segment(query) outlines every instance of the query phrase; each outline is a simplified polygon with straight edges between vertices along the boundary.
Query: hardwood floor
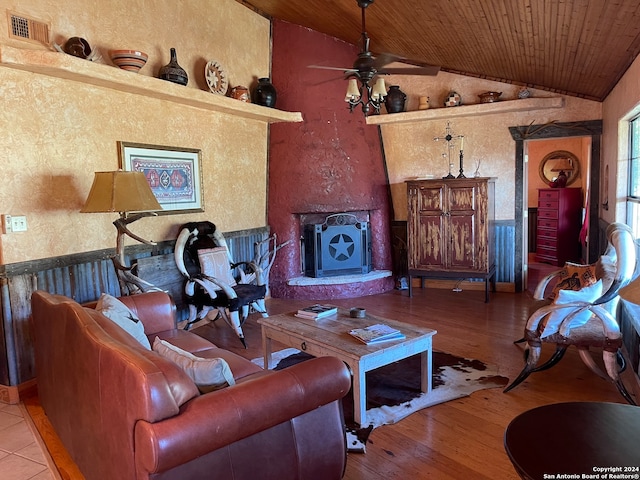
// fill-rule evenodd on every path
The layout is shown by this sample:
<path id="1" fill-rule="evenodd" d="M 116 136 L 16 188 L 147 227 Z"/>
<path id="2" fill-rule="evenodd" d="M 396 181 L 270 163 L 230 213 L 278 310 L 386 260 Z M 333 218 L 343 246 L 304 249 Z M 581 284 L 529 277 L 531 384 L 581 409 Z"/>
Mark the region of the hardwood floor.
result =
<path id="1" fill-rule="evenodd" d="M 564 359 L 551 370 L 534 374 L 518 387 L 506 395 L 499 389 L 482 390 L 468 397 L 427 408 L 408 417 L 397 424 L 379 427 L 371 434 L 366 454 L 349 454 L 344 480 L 403 479 L 407 478 L 444 480 L 491 479 L 509 480 L 518 478 L 504 450 L 503 435 L 508 423 L 519 414 L 536 406 L 565 401 L 602 401 L 625 403 L 613 384 L 604 381 L 588 370 L 574 350 L 570 349 Z M 409 298 L 406 291 L 395 291 L 380 295 L 351 299 L 335 300 L 331 302 L 344 307 L 362 307 L 377 315 L 436 329 L 438 333 L 434 338 L 434 349 L 498 365 L 500 374 L 513 379 L 523 367 L 523 350 L 511 342 L 521 336 L 532 300 L 529 293 L 492 293 L 490 303 L 484 304 L 484 292 L 467 290 L 458 293 L 447 290 L 414 288 L 414 297 Z M 253 315 L 243 326 L 248 346 L 246 351 L 227 325 L 220 321 L 193 330 L 221 346 L 249 358 L 257 358 L 262 354 L 260 330 Z M 310 301 L 271 299 L 267 303 L 271 314 L 283 313 L 307 305 Z M 599 352 L 593 356 L 598 360 Z"/>

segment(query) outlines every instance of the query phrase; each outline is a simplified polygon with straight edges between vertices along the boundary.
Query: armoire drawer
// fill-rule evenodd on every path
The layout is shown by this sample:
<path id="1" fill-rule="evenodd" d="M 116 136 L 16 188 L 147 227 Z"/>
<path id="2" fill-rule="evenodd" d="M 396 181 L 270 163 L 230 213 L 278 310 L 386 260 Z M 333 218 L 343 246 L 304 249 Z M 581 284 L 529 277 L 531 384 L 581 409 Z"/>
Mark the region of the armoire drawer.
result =
<path id="1" fill-rule="evenodd" d="M 536 239 L 538 249 L 539 248 L 550 249 L 555 250 L 557 247 L 557 238 L 553 238 L 543 237 L 539 235 L 538 235 Z"/>
<path id="2" fill-rule="evenodd" d="M 539 191 L 539 195 L 538 197 L 539 201 L 543 200 L 553 200 L 558 201 L 560 195 L 558 191 L 556 190 L 541 190 Z"/>
<path id="3" fill-rule="evenodd" d="M 542 218 L 538 217 L 537 222 L 537 228 L 540 229 L 548 229 L 557 230 L 558 228 L 558 219 Z"/>
<path id="4" fill-rule="evenodd" d="M 556 208 L 555 210 L 551 209 L 538 209 L 538 219 L 558 219 L 558 211 Z"/>

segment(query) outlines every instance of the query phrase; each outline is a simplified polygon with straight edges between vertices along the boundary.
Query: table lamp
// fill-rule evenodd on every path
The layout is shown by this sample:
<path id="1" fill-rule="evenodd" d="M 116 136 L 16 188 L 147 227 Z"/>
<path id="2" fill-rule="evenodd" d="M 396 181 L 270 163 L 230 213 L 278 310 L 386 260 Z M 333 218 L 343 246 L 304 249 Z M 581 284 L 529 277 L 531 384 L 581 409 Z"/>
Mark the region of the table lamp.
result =
<path id="1" fill-rule="evenodd" d="M 124 240 L 125 234 L 144 244 L 155 245 L 155 242 L 145 240 L 134 234 L 128 229 L 127 225 L 143 217 L 155 215 L 162 209 L 151 189 L 144 174 L 140 172 L 115 171 L 95 172 L 93 184 L 83 207 L 80 213 L 96 213 L 119 212 L 121 217 L 113 222 L 117 229 L 116 255 L 113 259 L 121 288 L 132 294 L 157 288 L 131 273 L 131 267 L 126 266 L 124 250 Z"/>
<path id="2" fill-rule="evenodd" d="M 558 158 L 556 163 L 551 171 L 555 172 L 559 172 L 556 181 L 557 187 L 564 188 L 566 185 L 568 180 L 567 171 L 570 173 L 574 168 L 569 158 L 564 157 L 562 158 Z"/>

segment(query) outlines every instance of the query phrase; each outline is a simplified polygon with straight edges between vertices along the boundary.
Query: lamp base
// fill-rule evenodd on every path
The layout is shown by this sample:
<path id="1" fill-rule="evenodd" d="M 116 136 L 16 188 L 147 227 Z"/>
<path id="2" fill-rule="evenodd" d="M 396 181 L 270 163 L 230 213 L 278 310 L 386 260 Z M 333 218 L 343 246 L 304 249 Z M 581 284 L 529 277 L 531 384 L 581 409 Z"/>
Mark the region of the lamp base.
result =
<path id="1" fill-rule="evenodd" d="M 556 184 L 558 188 L 565 188 L 567 183 L 568 178 L 567 177 L 564 171 L 560 171 L 556 179 Z"/>

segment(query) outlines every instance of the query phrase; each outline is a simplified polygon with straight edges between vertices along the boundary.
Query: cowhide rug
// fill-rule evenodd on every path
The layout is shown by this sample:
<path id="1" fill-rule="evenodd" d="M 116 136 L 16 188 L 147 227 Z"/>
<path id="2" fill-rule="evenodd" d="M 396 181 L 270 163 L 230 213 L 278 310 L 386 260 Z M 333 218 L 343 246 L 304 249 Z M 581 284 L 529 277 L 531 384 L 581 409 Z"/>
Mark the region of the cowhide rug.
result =
<path id="1" fill-rule="evenodd" d="M 353 398 L 351 392 L 343 399 L 344 412 L 348 430 L 347 437 L 349 451 L 364 453 L 367 440 L 372 430 L 382 425 L 395 423 L 421 409 L 466 396 L 478 390 L 507 386 L 508 378 L 497 375 L 497 368 L 477 360 L 467 359 L 443 352 L 433 351 L 433 363 L 432 390 L 428 395 L 420 391 L 420 356 L 416 355 L 366 373 L 367 403 L 367 425 L 361 428 L 353 422 Z M 276 365 L 275 369 L 281 369 L 313 357 L 295 349 L 286 349 L 273 353 L 273 360 Z M 253 359 L 256 364 L 263 366 L 263 358 Z"/>

